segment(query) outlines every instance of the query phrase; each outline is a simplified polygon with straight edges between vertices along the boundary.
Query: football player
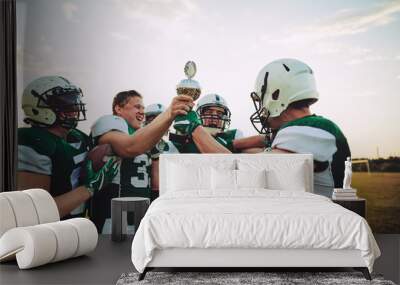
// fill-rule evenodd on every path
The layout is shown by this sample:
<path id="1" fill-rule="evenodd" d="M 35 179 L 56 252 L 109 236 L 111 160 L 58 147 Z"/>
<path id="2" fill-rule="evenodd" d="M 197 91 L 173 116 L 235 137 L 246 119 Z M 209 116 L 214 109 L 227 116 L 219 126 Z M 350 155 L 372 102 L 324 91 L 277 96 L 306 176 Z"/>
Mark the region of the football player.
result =
<path id="1" fill-rule="evenodd" d="M 217 94 L 208 94 L 201 98 L 198 103 L 196 108 L 196 112 L 192 111 L 182 120 L 175 123 L 173 127 L 181 133 L 188 134 L 184 142 L 177 136 L 172 135 L 171 138 L 181 153 L 199 153 L 222 152 L 228 153 L 231 152 L 238 152 L 234 145 L 234 141 L 242 137 L 242 132 L 236 129 L 229 129 L 231 118 L 231 113 L 225 99 L 221 96 Z"/>
<path id="2" fill-rule="evenodd" d="M 262 134 L 261 139 L 254 138 L 254 146 L 259 146 L 263 144 L 270 145 L 269 150 L 273 152 L 294 153 L 312 153 L 314 158 L 314 192 L 331 198 L 333 187 L 342 188 L 344 172 L 344 162 L 350 155 L 350 150 L 346 138 L 336 124 L 325 118 L 311 113 L 310 106 L 319 100 L 319 95 L 316 88 L 313 70 L 307 64 L 295 59 L 280 59 L 267 64 L 259 73 L 256 80 L 255 91 L 250 94 L 256 109 L 255 113 L 251 116 L 251 120 L 257 131 Z M 272 129 L 273 136 L 271 142 L 266 135 Z M 259 128 L 256 124 L 261 123 Z"/>
<path id="3" fill-rule="evenodd" d="M 166 140 L 163 138 L 168 136 L 168 130 L 163 137 L 153 148 L 150 152 L 151 156 L 152 163 L 151 172 L 151 186 L 152 190 L 151 195 L 151 199 L 152 201 L 159 196 L 159 166 L 158 162 L 160 153 L 179 153 L 179 152 L 172 142 Z M 145 120 L 144 124 L 145 126 L 149 124 L 160 114 L 165 111 L 165 107 L 161 104 L 151 104 L 146 107 L 144 112 L 145 114 Z"/>
<path id="4" fill-rule="evenodd" d="M 159 115 L 163 112 L 165 111 L 165 106 L 161 104 L 151 104 L 147 106 L 144 111 L 145 117 L 144 126 L 148 125 L 150 123 Z"/>
<path id="5" fill-rule="evenodd" d="M 151 151 L 151 158 L 154 160 L 158 159 L 159 155 L 159 154 L 164 153 L 180 153 L 179 152 L 173 144 L 165 139 L 168 135 L 168 130 L 163 136 L 163 137 L 155 146 Z M 145 116 L 144 126 L 148 125 L 149 124 L 159 115 L 163 112 L 165 111 L 165 107 L 161 104 L 151 104 L 146 107 L 144 112 Z"/>
<path id="6" fill-rule="evenodd" d="M 64 78 L 59 76 L 49 76 L 39 78 L 31 82 L 25 89 L 22 96 L 22 106 L 25 116 L 24 121 L 31 127 L 18 129 L 18 170 L 17 175 L 18 189 L 41 188 L 47 190 L 55 199 L 61 218 L 69 218 L 85 215 L 85 202 L 116 175 L 116 166 L 114 161 L 109 160 L 98 172 L 94 172 L 90 162 L 87 168 L 85 178 L 81 177 L 82 169 L 90 142 L 87 135 L 76 129 L 78 122 L 86 119 L 86 112 L 85 105 L 82 100 L 82 90 Z"/>
<path id="7" fill-rule="evenodd" d="M 151 161 L 149 152 L 161 139 L 170 126 L 177 115 L 185 115 L 193 106 L 192 98 L 185 96 L 178 96 L 174 97 L 170 106 L 150 123 L 143 127 L 145 117 L 144 113 L 143 96 L 134 90 L 119 92 L 114 98 L 112 107 L 113 115 L 108 115 L 100 117 L 91 127 L 91 134 L 95 144 L 110 144 L 116 155 L 123 158 L 121 164 L 119 173 L 108 187 L 107 191 L 101 191 L 102 196 L 94 197 L 93 212 L 94 221 L 99 231 L 102 231 L 105 220 L 110 217 L 110 201 L 113 197 L 124 196 L 135 196 L 151 198 Z"/>

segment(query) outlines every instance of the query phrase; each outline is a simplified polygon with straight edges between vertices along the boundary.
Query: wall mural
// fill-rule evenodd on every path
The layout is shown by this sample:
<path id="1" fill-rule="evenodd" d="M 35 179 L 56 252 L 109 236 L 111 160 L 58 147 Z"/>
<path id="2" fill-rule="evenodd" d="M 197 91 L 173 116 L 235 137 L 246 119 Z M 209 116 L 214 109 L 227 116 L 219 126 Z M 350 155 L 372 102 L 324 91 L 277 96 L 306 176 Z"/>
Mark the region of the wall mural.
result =
<path id="1" fill-rule="evenodd" d="M 352 160 L 352 187 L 357 190 L 357 196 L 367 199 L 367 219 L 374 233 L 400 233 L 400 120 L 398 91 L 400 82 L 400 41 L 397 33 L 400 27 L 400 3 L 395 1 L 378 3 L 371 1 L 341 3 L 319 3 L 311 9 L 307 1 L 289 2 L 293 9 L 288 10 L 289 0 L 272 3 L 255 2 L 251 5 L 226 1 L 196 1 L 192 0 L 161 2 L 133 1 L 51 1 L 41 0 L 33 1 L 17 0 L 17 83 L 19 98 L 19 128 L 19 152 L 25 172 L 19 174 L 19 185 L 28 187 L 32 171 L 42 176 L 36 177 L 43 187 L 58 187 L 59 194 L 65 193 L 64 188 L 74 189 L 84 185 L 95 191 L 107 184 L 109 191 L 73 209 L 66 209 L 64 215 L 95 215 L 98 219 L 98 231 L 107 231 L 107 215 L 97 209 L 110 211 L 108 202 L 111 197 L 126 194 L 112 183 L 119 179 L 120 183 L 135 183 L 135 195 L 156 198 L 154 191 L 158 188 L 153 166 L 160 152 L 197 152 L 185 145 L 180 135 L 193 131 L 195 127 L 206 122 L 211 135 L 217 137 L 212 129 L 234 130 L 218 138 L 217 142 L 230 150 L 234 150 L 232 142 L 241 132 L 245 138 L 258 134 L 249 119 L 256 110 L 262 115 L 264 99 L 261 93 L 270 94 L 273 100 L 280 100 L 286 94 L 283 89 L 276 93 L 271 89 L 276 80 L 273 71 L 257 79 L 257 74 L 267 63 L 284 58 L 295 58 L 306 64 L 303 71 L 301 64 L 283 61 L 280 66 L 282 74 L 298 69 L 309 77 L 315 78 L 318 101 L 310 107 L 312 112 L 335 123 L 347 138 Z M 99 119 L 115 124 L 120 131 L 131 135 L 175 103 L 178 81 L 180 90 L 191 88 L 202 93 L 193 110 L 205 111 L 202 121 L 193 111 L 188 124 L 178 118 L 168 131 L 177 135 L 175 143 L 171 143 L 166 132 L 155 148 L 128 161 L 119 159 L 106 147 L 91 155 L 108 158 L 88 170 L 84 155 L 101 139 L 92 134 Z M 50 128 L 55 121 L 68 129 L 76 129 L 62 140 L 52 136 L 59 131 L 43 132 L 43 128 Z M 43 154 L 65 142 L 69 143 L 67 156 L 50 159 Z M 200 108 L 211 102 L 221 107 L 212 111 Z M 274 134 L 270 132 L 267 147 L 273 147 Z M 62 164 L 63 168 L 54 176 L 51 169 Z M 47 107 L 51 106 L 65 106 L 52 113 Z M 41 77 L 47 78 L 27 88 L 28 84 Z M 31 148 L 38 136 L 43 144 Z M 260 98 L 250 94 L 259 87 Z M 61 91 L 63 95 L 60 102 L 53 100 Z M 345 155 L 340 166 L 344 172 Z M 285 11 L 285 21 L 282 14 L 275 11 Z M 181 101 L 179 107 L 190 103 Z M 188 65 L 183 69 L 188 60 L 194 61 Z M 40 180 L 44 175 L 52 178 Z"/>

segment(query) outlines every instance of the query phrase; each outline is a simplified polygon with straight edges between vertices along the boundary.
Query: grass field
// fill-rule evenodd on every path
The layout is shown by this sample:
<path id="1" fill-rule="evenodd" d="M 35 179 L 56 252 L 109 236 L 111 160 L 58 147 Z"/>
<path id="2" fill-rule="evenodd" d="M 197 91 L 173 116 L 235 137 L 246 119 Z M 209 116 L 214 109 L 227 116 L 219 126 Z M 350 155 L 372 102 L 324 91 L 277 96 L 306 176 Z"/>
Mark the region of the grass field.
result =
<path id="1" fill-rule="evenodd" d="M 352 183 L 352 187 L 357 189 L 358 196 L 367 199 L 367 219 L 374 233 L 383 233 L 400 234 L 400 173 L 377 172 L 373 173 L 361 172 L 353 172 Z"/>

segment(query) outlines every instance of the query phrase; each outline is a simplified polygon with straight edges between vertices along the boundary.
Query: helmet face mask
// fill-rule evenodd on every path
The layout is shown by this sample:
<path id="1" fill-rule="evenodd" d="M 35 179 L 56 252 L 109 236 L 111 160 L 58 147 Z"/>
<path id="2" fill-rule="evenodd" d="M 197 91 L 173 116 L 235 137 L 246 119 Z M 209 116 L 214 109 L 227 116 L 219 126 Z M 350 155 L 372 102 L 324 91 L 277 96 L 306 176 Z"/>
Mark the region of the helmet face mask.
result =
<path id="1" fill-rule="evenodd" d="M 225 131 L 229 129 L 230 124 L 231 120 L 231 113 L 227 105 L 225 100 L 220 96 L 216 94 L 209 94 L 200 99 L 196 111 L 200 117 L 202 121 L 203 126 L 210 134 L 214 135 Z"/>
<path id="2" fill-rule="evenodd" d="M 77 93 L 76 90 L 65 90 L 59 90 L 61 95 L 49 97 L 47 101 L 48 106 L 57 114 L 57 118 L 56 123 L 67 129 L 75 128 L 79 121 L 86 120 L 86 113 L 85 104 L 81 102 L 80 97 L 82 97 L 81 92 Z"/>
<path id="3" fill-rule="evenodd" d="M 255 112 L 250 116 L 250 120 L 254 128 L 261 134 L 267 134 L 271 131 L 268 125 L 269 112 L 262 105 L 262 101 L 260 97 L 254 92 L 252 92 L 250 96 L 253 102 L 255 108 Z"/>
<path id="4" fill-rule="evenodd" d="M 204 127 L 220 129 L 220 130 L 224 130 L 228 128 L 229 126 L 230 121 L 228 117 L 227 113 L 225 109 L 219 106 L 215 106 L 213 105 L 211 106 L 205 106 L 201 109 L 200 114 L 203 124 Z"/>
<path id="5" fill-rule="evenodd" d="M 42 77 L 29 84 L 24 90 L 22 106 L 26 115 L 25 122 L 36 126 L 45 127 L 49 127 L 55 125 L 59 125 L 67 129 L 71 129 L 76 127 L 79 121 L 86 120 L 86 113 L 85 104 L 80 100 L 83 95 L 81 89 L 73 85 L 67 80 L 64 78 L 56 76 L 50 76 L 48 77 Z"/>
<path id="6" fill-rule="evenodd" d="M 145 126 L 151 123 L 158 115 L 152 115 L 150 116 L 146 116 L 145 119 L 144 126 Z"/>

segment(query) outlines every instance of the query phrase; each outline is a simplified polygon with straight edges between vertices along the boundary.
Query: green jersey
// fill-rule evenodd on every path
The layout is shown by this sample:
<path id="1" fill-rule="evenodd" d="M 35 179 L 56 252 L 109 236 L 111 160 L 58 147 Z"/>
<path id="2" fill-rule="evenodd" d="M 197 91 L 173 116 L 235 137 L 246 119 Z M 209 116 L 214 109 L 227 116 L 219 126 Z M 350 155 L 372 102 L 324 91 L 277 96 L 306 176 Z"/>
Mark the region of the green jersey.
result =
<path id="1" fill-rule="evenodd" d="M 92 209 L 92 219 L 98 230 L 104 234 L 110 234 L 110 229 L 106 225 L 112 223 L 109 219 L 111 216 L 111 199 L 117 197 L 140 197 L 151 198 L 151 162 L 149 154 L 146 153 L 130 158 L 122 158 L 118 173 L 110 184 L 93 196 Z M 113 115 L 104 115 L 97 120 L 91 127 L 91 135 L 96 146 L 100 137 L 105 134 L 111 131 L 118 131 L 129 135 L 133 135 L 137 131 L 133 128 L 121 117 Z M 128 213 L 128 224 L 133 224 L 133 216 Z M 110 223 L 106 222 L 108 219 Z"/>
<path id="2" fill-rule="evenodd" d="M 120 187 L 121 185 L 120 193 L 121 197 L 130 196 L 151 198 L 151 159 L 149 154 L 145 153 L 132 158 L 124 158 L 121 163 L 120 180 Z M 128 124 L 129 135 L 133 135 L 137 131 Z"/>
<path id="3" fill-rule="evenodd" d="M 236 152 L 233 147 L 233 142 L 234 140 L 242 137 L 243 136 L 241 131 L 236 129 L 232 129 L 225 132 L 217 133 L 214 137 L 216 141 L 234 153 Z M 181 153 L 200 153 L 195 143 L 191 139 L 186 143 L 182 144 L 177 142 L 173 142 L 176 147 L 179 151 Z"/>
<path id="4" fill-rule="evenodd" d="M 344 173 L 344 162 L 350 154 L 350 149 L 347 140 L 337 125 L 331 121 L 321 116 L 311 115 L 284 124 L 278 131 L 272 143 L 272 148 L 277 148 L 299 153 L 309 153 L 313 154 L 314 160 L 314 192 L 331 198 L 333 188 L 341 188 L 343 183 Z"/>
<path id="5" fill-rule="evenodd" d="M 51 180 L 50 185 L 50 193 L 53 197 L 61 195 L 70 191 L 81 185 L 80 178 L 81 169 L 87 153 L 90 143 L 88 136 L 82 132 L 76 129 L 70 130 L 65 139 L 48 132 L 46 128 L 34 127 L 28 128 L 18 128 L 18 171 L 25 171 L 50 176 Z M 84 214 L 85 205 L 83 204 L 70 213 L 72 216 Z"/>
<path id="6" fill-rule="evenodd" d="M 120 191 L 119 196 L 125 197 L 128 196 L 137 196 L 150 198 L 151 190 L 151 163 L 150 154 L 146 153 L 130 158 L 123 158 L 120 167 L 119 172 L 112 182 L 120 186 Z M 92 135 L 95 143 L 97 142 L 99 137 L 104 134 L 111 131 L 119 131 L 130 135 L 134 134 L 136 130 L 129 125 L 123 118 L 112 115 L 106 115 L 101 117 L 95 122 L 91 128 L 92 130 Z"/>

